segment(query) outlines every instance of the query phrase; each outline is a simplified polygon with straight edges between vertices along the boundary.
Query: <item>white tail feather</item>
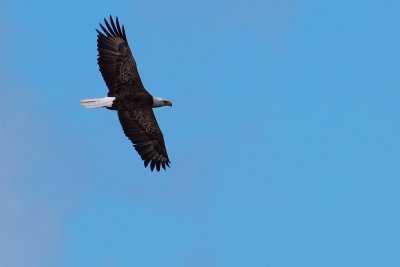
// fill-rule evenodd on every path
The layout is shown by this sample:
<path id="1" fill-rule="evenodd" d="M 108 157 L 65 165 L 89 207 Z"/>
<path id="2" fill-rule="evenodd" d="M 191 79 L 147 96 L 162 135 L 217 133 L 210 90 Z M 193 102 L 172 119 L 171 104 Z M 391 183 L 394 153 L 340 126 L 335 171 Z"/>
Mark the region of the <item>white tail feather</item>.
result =
<path id="1" fill-rule="evenodd" d="M 115 99 L 115 97 L 106 97 L 102 98 L 86 99 L 81 100 L 80 102 L 83 107 L 88 108 L 93 108 L 108 107 L 112 107 L 113 102 Z"/>

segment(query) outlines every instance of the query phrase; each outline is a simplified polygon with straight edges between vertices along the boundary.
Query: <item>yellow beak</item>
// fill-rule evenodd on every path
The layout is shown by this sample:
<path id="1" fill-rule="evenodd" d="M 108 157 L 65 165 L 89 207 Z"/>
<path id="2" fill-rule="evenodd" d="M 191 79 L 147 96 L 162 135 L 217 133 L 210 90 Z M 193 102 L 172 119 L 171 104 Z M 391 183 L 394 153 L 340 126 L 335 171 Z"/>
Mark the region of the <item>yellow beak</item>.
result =
<path id="1" fill-rule="evenodd" d="M 171 101 L 164 101 L 165 105 L 173 107 L 171 106 L 173 105 Z"/>

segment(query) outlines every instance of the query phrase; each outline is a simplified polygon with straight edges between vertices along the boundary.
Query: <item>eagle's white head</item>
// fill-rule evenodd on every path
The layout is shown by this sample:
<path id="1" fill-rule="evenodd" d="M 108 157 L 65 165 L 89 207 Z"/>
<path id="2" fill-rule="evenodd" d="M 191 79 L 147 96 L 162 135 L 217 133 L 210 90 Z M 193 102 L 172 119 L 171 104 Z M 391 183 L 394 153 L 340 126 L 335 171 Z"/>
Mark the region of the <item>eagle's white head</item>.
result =
<path id="1" fill-rule="evenodd" d="M 153 95 L 153 108 L 155 108 L 165 106 L 172 106 L 172 102 L 163 98 L 155 97 Z"/>

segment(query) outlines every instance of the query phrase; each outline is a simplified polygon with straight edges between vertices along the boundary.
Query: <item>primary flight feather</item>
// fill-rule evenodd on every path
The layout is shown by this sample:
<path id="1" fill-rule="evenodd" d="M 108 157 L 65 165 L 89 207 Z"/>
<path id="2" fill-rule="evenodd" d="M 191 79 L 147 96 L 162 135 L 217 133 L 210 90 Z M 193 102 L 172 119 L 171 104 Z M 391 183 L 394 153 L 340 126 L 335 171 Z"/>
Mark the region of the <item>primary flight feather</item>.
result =
<path id="1" fill-rule="evenodd" d="M 117 111 L 121 125 L 125 134 L 131 141 L 144 162 L 146 168 L 149 164 L 151 170 L 169 167 L 170 162 L 165 145 L 164 139 L 153 112 L 152 108 L 167 106 L 172 106 L 171 102 L 163 98 L 158 97 L 154 97 L 144 88 L 137 69 L 136 63 L 128 44 L 124 27 L 120 25 L 117 17 L 115 23 L 110 15 L 110 23 L 104 18 L 105 27 L 100 23 L 101 32 L 96 29 L 97 33 L 98 64 L 100 71 L 109 90 L 107 97 L 96 99 L 87 99 L 81 100 L 81 104 L 87 108 L 93 108 L 104 107 L 108 109 Z"/>

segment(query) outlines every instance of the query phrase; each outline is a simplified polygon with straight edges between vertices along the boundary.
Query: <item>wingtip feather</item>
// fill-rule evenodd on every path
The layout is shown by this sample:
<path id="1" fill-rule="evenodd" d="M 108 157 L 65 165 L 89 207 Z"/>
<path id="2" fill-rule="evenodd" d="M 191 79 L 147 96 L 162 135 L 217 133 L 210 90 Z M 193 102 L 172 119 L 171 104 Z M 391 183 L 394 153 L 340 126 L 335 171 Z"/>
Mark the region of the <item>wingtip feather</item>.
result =
<path id="1" fill-rule="evenodd" d="M 151 171 L 153 171 L 155 166 L 155 162 L 156 163 L 154 160 L 152 160 L 150 165 Z"/>

